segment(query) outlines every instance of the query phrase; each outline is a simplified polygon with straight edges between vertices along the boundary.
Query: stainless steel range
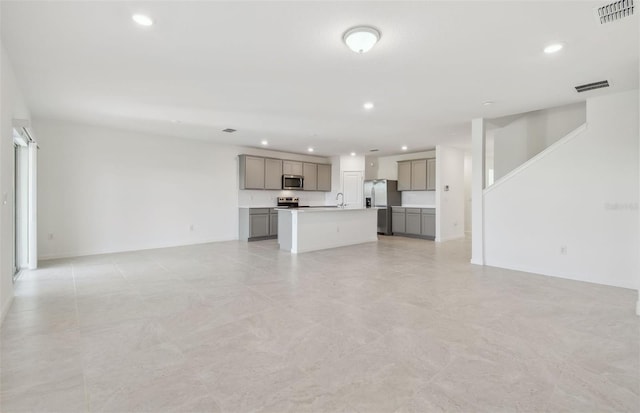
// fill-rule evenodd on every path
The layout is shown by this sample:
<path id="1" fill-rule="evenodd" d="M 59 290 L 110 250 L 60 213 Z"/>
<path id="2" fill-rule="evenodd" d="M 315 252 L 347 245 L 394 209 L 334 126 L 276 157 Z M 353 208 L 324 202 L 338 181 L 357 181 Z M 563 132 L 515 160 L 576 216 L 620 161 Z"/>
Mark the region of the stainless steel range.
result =
<path id="1" fill-rule="evenodd" d="M 299 198 L 297 197 L 278 197 L 277 206 L 282 207 L 296 208 L 299 207 Z"/>

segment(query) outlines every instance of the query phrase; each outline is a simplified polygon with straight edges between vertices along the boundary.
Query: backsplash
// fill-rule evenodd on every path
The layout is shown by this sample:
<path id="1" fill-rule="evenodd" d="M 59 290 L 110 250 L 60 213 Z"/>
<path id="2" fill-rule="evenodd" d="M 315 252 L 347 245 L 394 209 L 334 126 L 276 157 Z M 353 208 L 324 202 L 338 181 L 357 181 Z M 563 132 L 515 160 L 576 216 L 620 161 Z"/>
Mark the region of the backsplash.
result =
<path id="1" fill-rule="evenodd" d="M 403 191 L 401 197 L 402 195 L 402 205 L 435 205 L 436 202 L 435 197 L 436 194 L 435 191 Z"/>
<path id="2" fill-rule="evenodd" d="M 277 204 L 277 198 L 281 196 L 292 197 L 299 197 L 299 201 L 300 205 L 310 205 L 312 206 L 325 205 L 325 192 L 298 191 L 282 190 L 278 191 L 264 190 L 238 190 L 238 205 L 242 207 L 275 207 Z"/>

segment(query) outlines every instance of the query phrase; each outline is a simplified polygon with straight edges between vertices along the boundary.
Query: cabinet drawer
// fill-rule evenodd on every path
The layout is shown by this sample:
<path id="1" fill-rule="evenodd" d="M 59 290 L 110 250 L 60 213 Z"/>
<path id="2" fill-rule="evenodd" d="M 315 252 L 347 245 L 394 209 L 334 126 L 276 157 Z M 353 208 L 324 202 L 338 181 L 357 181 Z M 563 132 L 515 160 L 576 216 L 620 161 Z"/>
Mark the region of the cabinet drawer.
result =
<path id="1" fill-rule="evenodd" d="M 392 212 L 394 213 L 398 212 L 399 213 L 403 213 L 405 212 L 405 208 L 401 207 L 392 207 Z"/>
<path id="2" fill-rule="evenodd" d="M 263 214 L 268 214 L 270 213 L 270 209 L 268 208 L 250 208 L 249 213 L 250 215 Z"/>
<path id="3" fill-rule="evenodd" d="M 421 210 L 422 212 L 422 214 L 435 215 L 436 213 L 435 209 L 433 208 L 425 208 Z"/>
<path id="4" fill-rule="evenodd" d="M 406 212 L 409 213 L 419 214 L 421 212 L 420 208 L 406 208 Z"/>

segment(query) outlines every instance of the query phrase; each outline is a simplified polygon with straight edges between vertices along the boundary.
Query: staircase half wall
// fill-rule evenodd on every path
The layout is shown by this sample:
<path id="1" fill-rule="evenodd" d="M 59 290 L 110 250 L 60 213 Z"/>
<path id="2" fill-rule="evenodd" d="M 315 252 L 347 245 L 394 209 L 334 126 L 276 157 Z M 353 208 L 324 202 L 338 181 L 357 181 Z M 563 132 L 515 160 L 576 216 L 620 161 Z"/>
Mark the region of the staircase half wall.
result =
<path id="1" fill-rule="evenodd" d="M 484 243 L 485 265 L 500 267 L 608 285 L 630 288 L 640 288 L 637 276 L 640 272 L 638 254 L 640 245 L 638 232 L 639 222 L 638 202 L 639 198 L 639 159 L 638 90 L 587 99 L 587 123 L 554 144 L 520 167 L 510 173 L 484 191 Z"/>

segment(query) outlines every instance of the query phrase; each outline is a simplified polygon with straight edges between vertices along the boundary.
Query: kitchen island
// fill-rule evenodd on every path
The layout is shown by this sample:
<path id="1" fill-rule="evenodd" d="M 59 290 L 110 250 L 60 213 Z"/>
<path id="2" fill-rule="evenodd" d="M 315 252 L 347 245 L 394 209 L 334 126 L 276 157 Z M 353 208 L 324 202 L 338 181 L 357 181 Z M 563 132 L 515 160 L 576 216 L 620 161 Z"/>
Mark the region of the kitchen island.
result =
<path id="1" fill-rule="evenodd" d="M 278 241 L 280 249 L 289 251 L 293 253 L 298 253 L 377 241 L 377 208 L 350 208 L 327 207 L 323 208 L 278 208 Z"/>

